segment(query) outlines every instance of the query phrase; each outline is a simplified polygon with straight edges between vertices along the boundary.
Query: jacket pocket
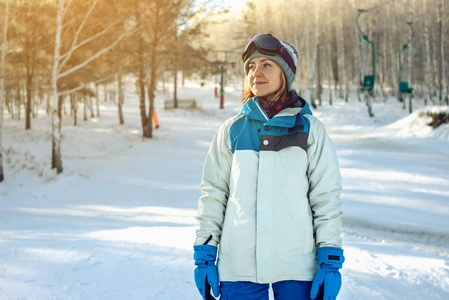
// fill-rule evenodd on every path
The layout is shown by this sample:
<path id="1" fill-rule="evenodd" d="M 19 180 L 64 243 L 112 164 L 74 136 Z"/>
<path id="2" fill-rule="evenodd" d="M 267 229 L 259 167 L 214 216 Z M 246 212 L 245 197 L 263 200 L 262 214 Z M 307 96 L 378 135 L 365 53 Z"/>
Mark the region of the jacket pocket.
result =
<path id="1" fill-rule="evenodd" d="M 313 224 L 310 208 L 309 209 L 308 214 L 303 219 L 303 223 L 304 233 L 303 231 L 304 237 L 304 252 L 305 254 L 309 254 L 315 251 L 315 242 Z"/>
<path id="2" fill-rule="evenodd" d="M 231 236 L 230 238 L 231 232 L 231 230 L 229 230 L 223 229 L 223 230 L 220 241 L 220 251 L 224 254 L 225 254 L 229 253 L 230 249 L 230 244 Z"/>

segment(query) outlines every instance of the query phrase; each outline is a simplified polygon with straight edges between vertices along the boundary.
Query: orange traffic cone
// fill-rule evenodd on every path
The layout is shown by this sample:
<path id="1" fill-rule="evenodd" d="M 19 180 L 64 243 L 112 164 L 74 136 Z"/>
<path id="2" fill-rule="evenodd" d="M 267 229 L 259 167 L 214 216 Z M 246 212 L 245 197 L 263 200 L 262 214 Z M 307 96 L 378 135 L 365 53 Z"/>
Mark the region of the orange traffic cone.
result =
<path id="1" fill-rule="evenodd" d="M 156 130 L 157 129 L 159 128 L 159 122 L 158 117 L 156 111 L 157 110 L 153 110 L 153 118 Z"/>

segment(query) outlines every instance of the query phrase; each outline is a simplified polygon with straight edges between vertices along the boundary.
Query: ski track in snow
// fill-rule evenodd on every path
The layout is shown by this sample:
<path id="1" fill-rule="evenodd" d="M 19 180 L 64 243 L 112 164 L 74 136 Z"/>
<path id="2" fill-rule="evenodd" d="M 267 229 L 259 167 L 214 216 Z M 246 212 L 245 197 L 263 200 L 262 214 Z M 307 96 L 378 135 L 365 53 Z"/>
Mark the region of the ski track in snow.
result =
<path id="1" fill-rule="evenodd" d="M 164 110 L 162 101 L 156 102 L 161 126 L 152 140 L 141 140 L 138 106 L 135 96 L 126 97 L 124 126 L 117 125 L 116 107 L 103 104 L 101 117 L 73 128 L 71 119 L 65 119 L 62 145 L 64 174 L 57 176 L 49 168 L 49 124 L 44 116 L 33 121 L 33 131 L 23 131 L 21 123 L 5 119 L 4 146 L 7 179 L 0 188 L 0 299 L 200 299 L 193 280 L 193 244 L 196 226 L 195 219 L 203 161 L 210 142 L 219 125 L 239 110 L 238 95 L 228 92 L 225 109 L 218 110 L 218 100 L 213 98 L 213 89 L 190 85 L 180 88 L 180 98 L 195 98 L 200 100 L 200 110 Z M 339 299 L 355 300 L 386 299 L 449 299 L 449 157 L 448 142 L 406 136 L 383 120 L 394 120 L 406 115 L 393 105 L 378 104 L 373 108 L 378 120 L 360 116 L 367 111 L 353 96 L 349 105 L 336 101 L 334 107 L 323 106 L 313 113 L 325 124 L 336 145 L 341 165 L 343 189 L 342 195 L 344 219 L 343 241 L 346 259 L 342 270 L 343 284 Z M 160 93 L 157 99 L 165 99 Z"/>

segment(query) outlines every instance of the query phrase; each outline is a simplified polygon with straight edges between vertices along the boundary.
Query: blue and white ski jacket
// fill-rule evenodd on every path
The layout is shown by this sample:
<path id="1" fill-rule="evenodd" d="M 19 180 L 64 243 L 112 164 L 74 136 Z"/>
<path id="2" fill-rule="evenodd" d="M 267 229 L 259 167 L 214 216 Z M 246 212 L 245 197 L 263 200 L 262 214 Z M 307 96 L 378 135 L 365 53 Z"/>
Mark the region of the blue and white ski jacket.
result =
<path id="1" fill-rule="evenodd" d="M 335 148 L 327 134 L 324 125 L 312 115 L 307 102 L 298 96 L 297 107 L 286 108 L 270 119 L 261 108 L 256 97 L 247 102 L 238 115 L 229 119 L 220 127 L 213 140 L 205 161 L 197 219 L 199 224 L 195 245 L 203 244 L 211 234 L 213 239 L 207 244 L 219 246 L 218 263 L 219 281 L 247 281 L 261 283 L 271 283 L 284 280 L 312 281 L 318 269 L 316 249 L 323 246 L 341 247 L 341 205 L 340 198 L 341 188 L 339 167 Z"/>

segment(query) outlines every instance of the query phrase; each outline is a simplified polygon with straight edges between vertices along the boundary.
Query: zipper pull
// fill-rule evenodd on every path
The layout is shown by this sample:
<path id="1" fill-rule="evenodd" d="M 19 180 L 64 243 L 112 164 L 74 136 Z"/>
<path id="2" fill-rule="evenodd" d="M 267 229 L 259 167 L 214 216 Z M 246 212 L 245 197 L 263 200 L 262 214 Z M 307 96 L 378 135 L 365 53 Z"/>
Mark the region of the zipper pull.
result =
<path id="1" fill-rule="evenodd" d="M 208 242 L 212 239 L 212 235 L 211 234 L 208 238 L 203 244 L 204 245 L 208 244 Z"/>

